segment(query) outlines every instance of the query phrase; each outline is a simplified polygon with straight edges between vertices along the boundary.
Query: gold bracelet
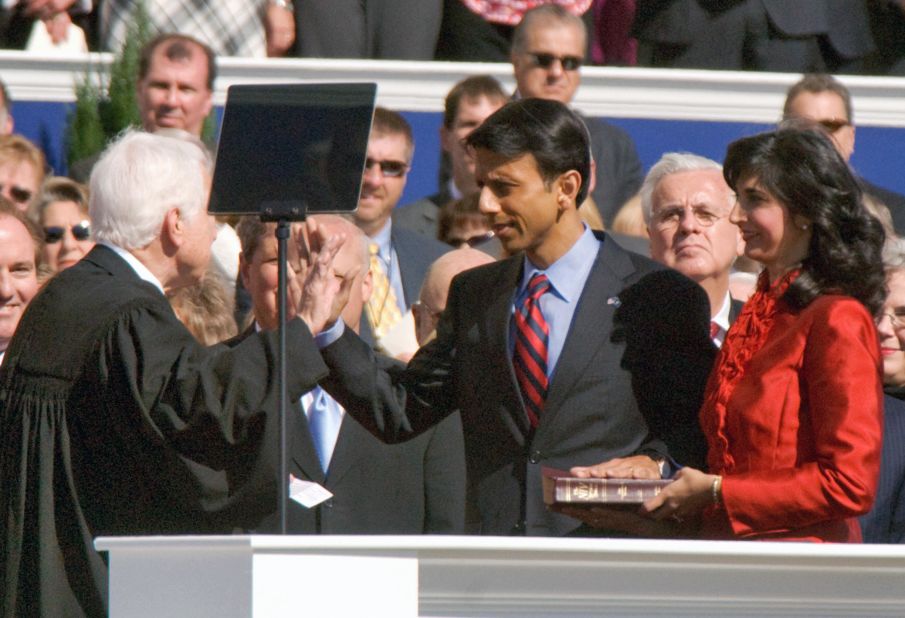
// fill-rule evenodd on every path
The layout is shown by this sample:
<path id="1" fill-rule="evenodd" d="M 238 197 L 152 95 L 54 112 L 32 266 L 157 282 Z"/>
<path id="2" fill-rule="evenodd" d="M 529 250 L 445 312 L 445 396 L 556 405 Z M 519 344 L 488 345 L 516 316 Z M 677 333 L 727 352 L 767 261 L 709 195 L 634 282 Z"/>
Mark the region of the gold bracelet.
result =
<path id="1" fill-rule="evenodd" d="M 713 504 L 718 507 L 722 505 L 722 495 L 721 491 L 722 485 L 722 476 L 716 476 L 712 483 L 711 488 L 711 492 Z"/>

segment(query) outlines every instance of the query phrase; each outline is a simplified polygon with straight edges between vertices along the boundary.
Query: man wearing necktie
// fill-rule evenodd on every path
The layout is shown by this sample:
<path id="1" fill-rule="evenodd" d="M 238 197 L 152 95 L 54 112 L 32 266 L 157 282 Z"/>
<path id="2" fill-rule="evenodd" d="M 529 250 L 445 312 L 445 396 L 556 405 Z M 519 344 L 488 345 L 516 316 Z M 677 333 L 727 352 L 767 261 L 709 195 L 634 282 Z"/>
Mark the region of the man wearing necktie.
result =
<path id="1" fill-rule="evenodd" d="M 597 464 L 614 476 L 660 476 L 661 463 L 671 454 L 684 464 L 703 459 L 703 442 L 695 418 L 714 353 L 708 337 L 709 308 L 703 289 L 684 276 L 624 250 L 604 234 L 594 234 L 582 222 L 576 207 L 587 196 L 590 159 L 587 130 L 579 117 L 561 102 L 524 98 L 503 106 L 465 139 L 475 156 L 481 210 L 493 218 L 493 228 L 510 258 L 464 272 L 454 278 L 435 339 L 420 349 L 404 371 L 384 371 L 367 346 L 351 332 L 336 327 L 324 336 L 332 342 L 320 350 L 332 372 L 321 384 L 366 428 L 390 442 L 405 441 L 460 409 L 465 437 L 470 503 L 476 515 L 469 529 L 486 535 L 560 535 L 590 533 L 578 520 L 546 510 L 542 501 L 541 466 L 567 468 Z"/>
<path id="2" fill-rule="evenodd" d="M 391 216 L 403 193 L 414 150 L 411 127 L 399 113 L 377 107 L 369 139 L 358 207 L 354 214 L 355 224 L 368 236 L 372 290 L 360 328 L 362 338 L 392 356 L 408 361 L 417 348 L 410 308 L 416 300 L 425 275 L 431 263 L 452 247 L 403 227 L 393 225 Z"/>
<path id="3" fill-rule="evenodd" d="M 728 219 L 736 198 L 723 178 L 721 165 L 715 161 L 689 153 L 666 153 L 650 170 L 641 188 L 642 211 L 648 228 L 652 259 L 677 270 L 700 284 L 708 295 L 711 316 L 710 335 L 715 346 L 720 348 L 730 325 L 741 311 L 742 301 L 731 298 L 729 291 L 730 272 L 735 261 L 744 251 L 744 243 L 738 227 Z"/>
<path id="4" fill-rule="evenodd" d="M 404 444 L 388 445 L 378 440 L 345 414 L 344 407 L 318 385 L 290 409 L 289 463 L 291 475 L 298 479 L 319 484 L 334 495 L 320 504 L 305 507 L 291 500 L 287 528 L 294 533 L 345 534 L 391 534 L 462 533 L 464 529 L 465 470 L 462 430 L 459 415 L 453 415 L 420 436 Z M 241 275 L 252 300 L 255 323 L 235 341 L 240 341 L 256 329 L 271 330 L 277 327 L 277 245 L 272 226 L 252 217 L 241 220 L 237 230 L 242 246 L 240 265 Z M 343 323 L 356 332 L 365 306 L 373 293 L 373 278 L 369 268 L 368 244 L 363 233 L 350 221 L 339 216 L 319 215 L 311 217 L 326 230 L 346 236 L 346 242 L 333 263 L 336 276 L 343 279 L 354 278 L 349 299 L 341 315 Z M 307 261 L 307 255 L 295 253 L 290 247 L 290 266 L 297 269 Z M 258 529 L 263 532 L 276 525 L 275 516 Z M 387 360 L 385 367 L 392 368 L 396 362 Z"/>

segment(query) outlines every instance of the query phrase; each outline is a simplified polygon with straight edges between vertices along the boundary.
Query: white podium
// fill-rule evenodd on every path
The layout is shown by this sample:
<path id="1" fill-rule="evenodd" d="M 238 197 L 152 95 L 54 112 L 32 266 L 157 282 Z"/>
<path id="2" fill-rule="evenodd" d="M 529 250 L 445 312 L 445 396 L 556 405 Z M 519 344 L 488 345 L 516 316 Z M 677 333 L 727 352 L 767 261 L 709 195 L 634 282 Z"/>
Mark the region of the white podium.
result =
<path id="1" fill-rule="evenodd" d="M 474 537 L 199 536 L 195 537 L 98 537 L 96 549 L 110 553 L 110 617 L 166 616 L 279 618 L 286 616 L 385 617 L 444 616 L 468 617 L 691 616 L 829 616 L 900 617 L 905 615 L 905 547 L 784 543 Z"/>

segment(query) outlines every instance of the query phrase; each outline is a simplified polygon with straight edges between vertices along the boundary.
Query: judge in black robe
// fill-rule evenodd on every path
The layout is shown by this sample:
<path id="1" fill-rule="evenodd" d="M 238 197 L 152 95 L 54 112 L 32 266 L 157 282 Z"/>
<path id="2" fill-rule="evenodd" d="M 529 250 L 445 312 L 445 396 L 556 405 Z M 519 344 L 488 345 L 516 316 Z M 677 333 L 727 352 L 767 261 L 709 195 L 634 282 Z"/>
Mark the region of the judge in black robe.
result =
<path id="1" fill-rule="evenodd" d="M 155 259 L 171 267 L 172 279 L 148 261 L 146 248 L 127 251 L 108 243 L 96 246 L 81 262 L 53 278 L 32 302 L 11 343 L 0 376 L 0 500 L 3 522 L 0 532 L 0 616 L 102 616 L 107 614 L 107 567 L 93 546 L 95 536 L 230 533 L 235 526 L 247 527 L 275 508 L 277 489 L 273 445 L 276 429 L 275 334 L 255 334 L 233 349 L 201 347 L 178 321 L 162 291 L 204 262 L 204 248 L 188 234 L 189 243 L 176 242 L 176 227 L 211 226 L 201 204 L 190 214 L 188 208 L 168 207 L 159 235 L 150 244 L 168 248 Z M 307 325 L 297 317 L 288 323 L 288 396 L 296 400 L 326 373 Z M 167 167 L 151 166 L 145 174 L 156 174 L 153 183 L 182 182 L 173 167 L 203 168 L 186 156 Z M 172 138 L 133 133 L 121 139 L 144 151 L 160 145 L 155 139 L 179 143 L 175 150 L 196 147 Z M 92 217 L 106 206 L 92 182 Z M 96 174 L 118 170 L 100 161 Z M 125 155 L 115 144 L 104 158 Z M 165 144 L 157 155 L 171 155 L 174 146 Z M 131 168 L 141 170 L 143 159 L 138 159 Z M 174 201 L 184 194 L 174 187 Z"/>

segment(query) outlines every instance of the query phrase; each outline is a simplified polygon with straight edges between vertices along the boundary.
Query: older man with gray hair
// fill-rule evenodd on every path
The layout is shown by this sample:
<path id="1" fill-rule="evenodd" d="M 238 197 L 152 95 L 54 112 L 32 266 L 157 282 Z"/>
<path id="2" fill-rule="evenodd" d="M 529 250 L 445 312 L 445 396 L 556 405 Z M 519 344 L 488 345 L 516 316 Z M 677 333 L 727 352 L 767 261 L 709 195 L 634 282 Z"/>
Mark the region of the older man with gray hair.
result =
<path id="1" fill-rule="evenodd" d="M 0 447 L 5 456 L 0 471 L 0 504 L 6 525 L 0 537 L 0 615 L 104 616 L 107 610 L 107 568 L 92 544 L 95 535 L 226 533 L 275 508 L 277 488 L 273 452 L 277 395 L 272 360 L 277 352 L 275 334 L 254 334 L 234 349 L 201 347 L 176 318 L 165 295 L 198 281 L 207 268 L 214 231 L 213 219 L 206 212 L 210 161 L 202 150 L 185 140 L 130 131 L 107 149 L 92 174 L 90 213 L 98 245 L 76 265 L 56 276 L 32 301 L 11 342 L 0 375 Z M 298 398 L 326 373 L 312 336 L 336 318 L 340 285 L 332 274 L 332 260 L 343 238 L 326 238 L 312 225 L 320 252 L 302 285 L 310 292 L 288 325 L 288 396 Z"/>
<path id="2" fill-rule="evenodd" d="M 643 213 L 650 237 L 650 250 L 652 259 L 675 269 L 699 283 L 707 293 L 711 307 L 711 338 L 717 346 L 721 345 L 730 324 L 738 314 L 742 303 L 731 298 L 729 292 L 729 277 L 734 260 L 743 253 L 744 245 L 739 229 L 728 219 L 736 197 L 723 178 L 721 164 L 693 153 L 665 153 L 648 173 L 642 185 L 640 192 Z"/>

